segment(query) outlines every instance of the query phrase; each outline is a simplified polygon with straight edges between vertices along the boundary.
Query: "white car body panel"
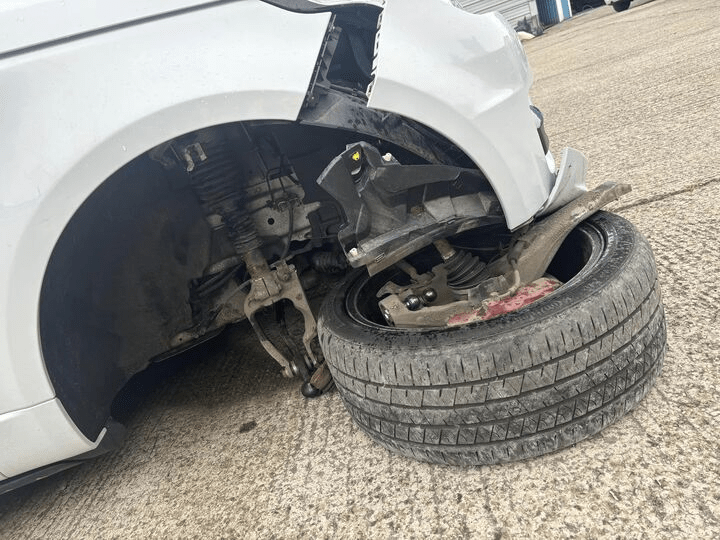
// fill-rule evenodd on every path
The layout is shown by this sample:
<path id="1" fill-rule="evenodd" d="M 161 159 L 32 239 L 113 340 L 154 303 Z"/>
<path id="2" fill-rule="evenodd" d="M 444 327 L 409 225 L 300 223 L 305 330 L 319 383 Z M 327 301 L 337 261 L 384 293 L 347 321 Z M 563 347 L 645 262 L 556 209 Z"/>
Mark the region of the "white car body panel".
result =
<path id="1" fill-rule="evenodd" d="M 121 2 L 110 2 L 100 3 L 95 0 L 24 0 L 0 3 L 0 27 L 3 31 L 0 35 L 0 53 L 19 50 L 89 32 L 95 32 L 115 26 L 173 14 L 173 12 L 199 8 L 216 0 L 158 0 L 151 2 L 143 0 L 125 0 Z M 381 8 L 385 0 L 314 0 L 314 3 L 325 6 L 331 6 L 340 2 L 376 5 Z"/>
<path id="2" fill-rule="evenodd" d="M 208 3 L 208 0 L 166 0 L 151 2 L 140 0 L 126 0 L 122 2 L 99 3 L 93 0 L 27 0 L 19 2 L 11 2 L 0 4 L 0 28 L 4 29 L 0 36 L 0 52 L 14 51 L 88 32 L 95 31 L 110 27 Z"/>
<path id="3" fill-rule="evenodd" d="M 171 138 L 204 126 L 253 119 L 296 120 L 307 91 L 330 14 L 303 15 L 284 11 L 255 0 L 246 0 L 212 7 L 88 37 L 0 60 L 3 97 L 0 131 L 5 142 L 0 180 L 0 225 L 4 235 L 0 247 L 0 374 L 0 424 L 23 414 L 22 410 L 51 400 L 55 397 L 43 363 L 38 330 L 38 307 L 44 270 L 59 236 L 79 206 L 112 173 L 144 151 Z M 58 455 L 69 457 L 92 446 L 66 417 L 36 415 L 37 431 L 51 433 Z M 19 455 L 26 470 L 49 463 L 54 458 L 36 446 L 36 437 L 15 438 L 12 452 L 0 452 L 0 472 L 15 471 Z"/>
<path id="4" fill-rule="evenodd" d="M 29 470 L 87 452 L 96 448 L 105 433 L 104 429 L 95 443 L 86 439 L 73 424 L 58 399 L 55 398 L 26 409 L 0 415 L 0 468 L 0 472 L 8 478 Z"/>
<path id="5" fill-rule="evenodd" d="M 526 114 L 530 105 L 528 94 L 532 78 L 522 47 L 515 33 L 498 13 L 474 15 L 434 0 L 391 0 L 383 11 L 376 51 L 375 78 L 370 91 L 368 106 L 406 116 L 431 127 L 446 136 L 468 154 L 486 175 L 501 202 L 509 229 L 515 229 L 532 219 L 545 203 L 553 186 L 555 176 L 548 166 L 532 115 Z M 409 56 L 406 51 L 419 50 L 417 43 L 422 43 L 423 55 Z"/>

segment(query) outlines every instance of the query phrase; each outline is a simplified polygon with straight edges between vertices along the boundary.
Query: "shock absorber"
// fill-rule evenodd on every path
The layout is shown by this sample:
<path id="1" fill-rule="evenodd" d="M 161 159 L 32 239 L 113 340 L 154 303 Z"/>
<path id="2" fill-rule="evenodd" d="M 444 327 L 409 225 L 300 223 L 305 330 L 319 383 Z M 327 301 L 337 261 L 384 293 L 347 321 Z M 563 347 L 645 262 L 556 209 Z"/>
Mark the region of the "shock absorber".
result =
<path id="1" fill-rule="evenodd" d="M 239 187 L 242 182 L 242 169 L 225 138 L 214 133 L 204 132 L 200 136 L 203 142 L 196 142 L 184 148 L 182 154 L 187 166 L 186 168 L 192 179 L 192 186 L 202 205 L 209 223 L 217 230 L 224 228 L 238 256 L 242 258 L 248 273 L 253 280 L 261 279 L 270 273 L 270 268 L 260 248 L 262 244 L 253 221 L 245 207 Z M 276 294 L 280 291 L 268 280 L 269 294 Z"/>
<path id="2" fill-rule="evenodd" d="M 235 250 L 238 255 L 243 255 L 260 247 L 261 243 L 251 217 L 245 209 L 239 187 L 242 181 L 241 168 L 225 139 L 205 132 L 204 141 L 191 144 L 182 150 L 182 157 L 186 164 L 186 169 L 192 179 L 192 186 L 202 205 L 210 223 L 216 229 L 225 228 Z"/>

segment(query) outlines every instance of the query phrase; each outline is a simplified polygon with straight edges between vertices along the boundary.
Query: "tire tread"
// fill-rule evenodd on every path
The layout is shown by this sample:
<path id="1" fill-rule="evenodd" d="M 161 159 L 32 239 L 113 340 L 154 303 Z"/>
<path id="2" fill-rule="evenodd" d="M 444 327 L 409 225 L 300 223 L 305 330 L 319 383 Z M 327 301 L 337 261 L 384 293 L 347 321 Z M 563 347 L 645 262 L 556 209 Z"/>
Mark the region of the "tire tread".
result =
<path id="1" fill-rule="evenodd" d="M 597 285 L 596 294 L 586 295 L 565 311 L 542 316 L 515 331 L 495 332 L 479 342 L 474 339 L 441 340 L 415 348 L 403 347 L 402 354 L 384 338 L 370 344 L 333 331 L 329 316 L 320 314 L 319 329 L 323 350 L 346 407 L 359 427 L 386 448 L 413 458 L 440 463 L 480 465 L 531 457 L 571 445 L 595 433 L 633 408 L 650 389 L 662 367 L 666 338 L 665 319 L 653 256 L 648 244 L 631 224 L 621 218 L 601 213 L 597 222 L 607 221 L 624 235 L 625 259 L 609 261 L 618 266 L 606 281 Z"/>

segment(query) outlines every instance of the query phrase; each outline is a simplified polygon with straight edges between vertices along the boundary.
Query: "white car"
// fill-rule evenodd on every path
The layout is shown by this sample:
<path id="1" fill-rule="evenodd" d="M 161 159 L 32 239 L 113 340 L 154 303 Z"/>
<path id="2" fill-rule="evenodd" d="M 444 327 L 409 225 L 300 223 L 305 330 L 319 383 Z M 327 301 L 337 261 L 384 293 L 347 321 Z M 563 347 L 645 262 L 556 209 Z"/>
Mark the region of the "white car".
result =
<path id="1" fill-rule="evenodd" d="M 498 14 L 471 15 L 439 0 L 275 0 L 123 2 L 98 5 L 91 0 L 27 1 L 0 7 L 0 55 L 2 159 L 0 181 L 0 493 L 75 464 L 120 445 L 123 428 L 111 417 L 113 399 L 132 375 L 218 333 L 226 326 L 248 318 L 273 362 L 288 376 L 300 378 L 305 396 L 318 396 L 335 384 L 359 427 L 389 449 L 427 461 L 478 465 L 531 457 L 576 443 L 623 415 L 647 393 L 662 365 L 666 333 L 653 257 L 646 241 L 628 221 L 598 209 L 630 188 L 610 183 L 586 193 L 584 156 L 567 148 L 556 170 L 539 111 L 529 102 L 531 72 L 516 34 Z M 278 339 L 278 313 L 297 331 Z M 307 296 L 325 295 L 319 314 L 310 308 Z"/>

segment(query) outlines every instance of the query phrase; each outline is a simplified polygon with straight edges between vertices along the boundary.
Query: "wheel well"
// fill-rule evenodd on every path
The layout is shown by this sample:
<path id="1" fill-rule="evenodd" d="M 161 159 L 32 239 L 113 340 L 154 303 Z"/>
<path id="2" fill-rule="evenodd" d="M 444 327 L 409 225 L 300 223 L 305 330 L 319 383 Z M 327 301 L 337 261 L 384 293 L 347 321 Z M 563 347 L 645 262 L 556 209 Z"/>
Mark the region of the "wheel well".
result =
<path id="1" fill-rule="evenodd" d="M 147 151 L 112 174 L 86 199 L 68 223 L 55 246 L 46 269 L 40 297 L 39 326 L 44 362 L 54 390 L 78 428 L 92 441 L 97 437 L 110 414 L 110 403 L 131 376 L 145 368 L 151 360 L 170 350 L 172 337 L 192 324 L 192 312 L 189 300 L 189 283 L 228 246 L 211 231 L 180 160 L 174 160 L 168 142 Z M 258 163 L 282 171 L 284 159 L 291 164 L 305 191 L 306 199 L 328 205 L 327 213 L 339 217 L 337 206 L 314 182 L 327 163 L 350 144 L 363 139 L 399 157 L 404 163 L 420 163 L 424 161 L 396 145 L 348 131 L 283 122 L 256 122 L 216 126 L 237 136 L 246 176 L 267 174 Z M 314 237 L 305 242 L 293 242 L 293 249 L 300 252 L 323 246 L 337 231 L 339 219 L 320 220 L 320 230 L 313 230 Z M 269 260 L 280 258 L 283 237 L 275 245 L 269 241 L 264 249 Z M 279 153 L 275 163 L 258 153 Z M 242 142 L 248 133 L 253 136 Z"/>
<path id="2" fill-rule="evenodd" d="M 109 415 L 109 402 L 129 377 L 146 366 L 148 359 L 165 350 L 173 329 L 188 322 L 190 314 L 186 296 L 188 276 L 202 270 L 203 259 L 208 252 L 207 227 L 191 192 L 145 154 L 126 165 L 101 184 L 81 206 L 65 228 L 49 260 L 41 290 L 39 324 L 44 361 L 56 394 L 80 430 L 92 441 L 96 438 Z"/>

